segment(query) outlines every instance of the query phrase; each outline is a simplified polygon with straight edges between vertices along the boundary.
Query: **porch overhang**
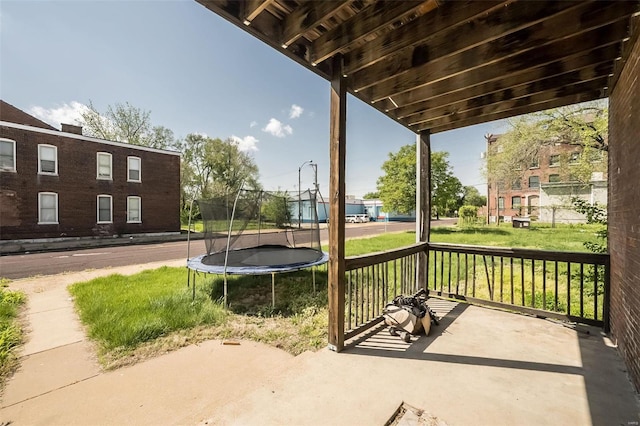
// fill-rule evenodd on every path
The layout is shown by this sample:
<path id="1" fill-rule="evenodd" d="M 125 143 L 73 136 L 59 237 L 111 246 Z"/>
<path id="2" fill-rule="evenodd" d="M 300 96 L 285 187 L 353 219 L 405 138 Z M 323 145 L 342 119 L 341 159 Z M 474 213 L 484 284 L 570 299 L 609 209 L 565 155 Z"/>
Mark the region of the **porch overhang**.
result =
<path id="1" fill-rule="evenodd" d="M 640 17 L 640 1 L 448 1 L 444 0 L 402 1 L 349 0 L 341 1 L 263 0 L 196 0 L 201 4 L 329 81 L 339 71 L 345 78 L 346 91 L 416 133 L 429 130 L 431 134 L 466 126 L 575 103 L 607 97 L 616 83 L 632 35 L 637 36 Z M 339 70 L 335 70 L 337 54 L 341 56 Z"/>

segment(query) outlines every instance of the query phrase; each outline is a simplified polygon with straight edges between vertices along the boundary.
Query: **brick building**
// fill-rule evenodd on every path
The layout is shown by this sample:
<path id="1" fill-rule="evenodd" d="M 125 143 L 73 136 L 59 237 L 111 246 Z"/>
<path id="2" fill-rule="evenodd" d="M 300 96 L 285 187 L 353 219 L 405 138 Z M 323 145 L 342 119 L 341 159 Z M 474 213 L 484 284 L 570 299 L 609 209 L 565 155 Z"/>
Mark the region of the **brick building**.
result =
<path id="1" fill-rule="evenodd" d="M 179 208 L 180 204 L 180 153 L 109 141 L 83 136 L 81 127 L 63 124 L 60 131 L 5 102 L 0 100 L 0 240 L 37 239 L 48 239 L 64 237 L 87 237 L 176 232 L 180 230 Z"/>
<path id="2" fill-rule="evenodd" d="M 571 197 L 577 197 L 606 206 L 606 173 L 601 172 L 592 174 L 591 182 L 587 183 L 578 182 L 571 174 L 572 163 L 577 162 L 581 152 L 579 147 L 569 145 L 560 144 L 542 146 L 537 157 L 529 164 L 514 165 L 513 178 L 511 182 L 500 181 L 489 173 L 488 180 L 488 195 L 489 221 L 495 223 L 497 216 L 508 222 L 514 217 L 528 217 L 546 222 L 584 222 L 584 216 L 573 211 L 571 207 Z M 500 135 L 487 135 L 487 152 L 489 156 L 497 156 L 501 154 Z"/>

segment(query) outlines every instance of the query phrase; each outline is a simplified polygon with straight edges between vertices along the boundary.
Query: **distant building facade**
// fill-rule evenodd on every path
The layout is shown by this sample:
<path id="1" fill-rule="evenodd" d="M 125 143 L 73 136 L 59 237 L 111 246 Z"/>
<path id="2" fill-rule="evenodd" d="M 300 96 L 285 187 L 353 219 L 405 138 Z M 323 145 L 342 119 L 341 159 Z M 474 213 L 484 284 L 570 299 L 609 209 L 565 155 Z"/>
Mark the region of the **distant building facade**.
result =
<path id="1" fill-rule="evenodd" d="M 5 102 L 0 100 L 0 240 L 51 239 L 67 237 L 91 237 L 136 234 L 172 233 L 180 232 L 180 153 L 109 141 L 83 136 L 81 127 L 63 124 L 60 131 Z"/>
<path id="2" fill-rule="evenodd" d="M 607 203 L 607 184 L 606 173 L 593 173 L 589 183 L 575 181 L 571 174 L 571 167 L 582 152 L 579 146 L 563 144 L 541 146 L 538 157 L 528 165 L 514 165 L 514 180 L 510 182 L 503 182 L 488 174 L 488 206 L 489 222 L 495 223 L 499 219 L 509 223 L 513 217 L 526 217 L 548 223 L 585 223 L 586 217 L 574 211 L 571 204 L 572 197 L 578 197 L 605 207 Z M 500 155 L 501 151 L 499 144 L 500 135 L 490 135 L 487 139 L 487 155 Z M 568 162 L 568 168 L 561 168 L 561 162 Z"/>

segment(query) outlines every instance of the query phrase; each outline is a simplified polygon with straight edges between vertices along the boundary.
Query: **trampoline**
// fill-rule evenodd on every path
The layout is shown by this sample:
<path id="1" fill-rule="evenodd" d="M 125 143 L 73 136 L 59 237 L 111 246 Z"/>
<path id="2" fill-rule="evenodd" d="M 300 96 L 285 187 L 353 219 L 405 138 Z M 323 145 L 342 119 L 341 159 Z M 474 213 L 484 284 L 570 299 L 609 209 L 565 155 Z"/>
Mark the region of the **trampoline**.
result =
<path id="1" fill-rule="evenodd" d="M 316 292 L 315 267 L 327 263 L 329 256 L 320 249 L 319 228 L 316 207 L 316 193 L 309 190 L 305 191 L 304 198 L 292 199 L 285 193 L 270 193 L 263 191 L 253 191 L 241 190 L 232 198 L 228 196 L 207 200 L 198 200 L 196 203 L 202 217 L 205 236 L 206 254 L 191 258 L 187 257 L 188 276 L 186 285 L 190 284 L 193 271 L 193 294 L 195 298 L 195 281 L 196 273 L 218 274 L 224 276 L 224 304 L 228 306 L 227 293 L 227 275 L 260 275 L 271 274 L 272 294 L 272 306 L 275 306 L 275 274 L 312 268 L 313 291 Z M 293 222 L 292 218 L 303 218 L 298 222 Z M 246 231 L 251 223 L 253 228 Z"/>

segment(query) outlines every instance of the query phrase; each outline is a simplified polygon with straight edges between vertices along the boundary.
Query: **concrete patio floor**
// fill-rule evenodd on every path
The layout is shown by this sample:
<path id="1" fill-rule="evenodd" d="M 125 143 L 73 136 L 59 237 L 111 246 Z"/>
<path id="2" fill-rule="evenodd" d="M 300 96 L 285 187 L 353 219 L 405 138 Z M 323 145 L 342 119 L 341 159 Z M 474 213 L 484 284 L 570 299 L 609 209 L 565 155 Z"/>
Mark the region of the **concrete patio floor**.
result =
<path id="1" fill-rule="evenodd" d="M 139 364 L 109 372 L 101 371 L 75 314 L 65 286 L 71 282 L 109 273 L 134 273 L 155 265 L 98 270 L 76 276 L 69 274 L 15 282 L 11 285 L 29 292 L 28 321 L 28 343 L 23 347 L 22 367 L 8 383 L 2 398 L 0 424 L 94 425 L 137 424 L 384 425 L 403 402 L 421 409 L 445 425 L 637 425 L 640 420 L 640 404 L 616 351 L 598 329 L 587 327 L 574 328 L 541 319 L 435 299 L 428 302 L 442 319 L 429 336 L 414 337 L 410 344 L 390 335 L 382 325 L 351 341 L 344 353 L 336 354 L 326 349 L 294 357 L 277 349 L 251 341 L 228 347 L 217 340 L 189 346 Z"/>
<path id="2" fill-rule="evenodd" d="M 346 351 L 338 355 L 324 349 L 279 379 L 271 389 L 259 389 L 244 398 L 222 408 L 208 420 L 207 424 L 308 424 L 383 425 L 403 402 L 420 408 L 446 425 L 637 425 L 640 418 L 640 404 L 619 357 L 598 329 L 588 327 L 575 330 L 554 322 L 484 308 L 431 299 L 429 303 L 439 316 L 445 315 L 439 326 L 433 327 L 429 336 L 414 337 L 410 344 L 390 335 L 386 327 L 381 326 L 354 340 Z"/>

